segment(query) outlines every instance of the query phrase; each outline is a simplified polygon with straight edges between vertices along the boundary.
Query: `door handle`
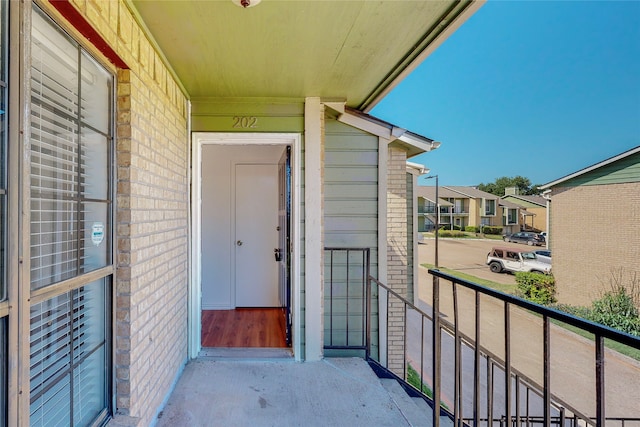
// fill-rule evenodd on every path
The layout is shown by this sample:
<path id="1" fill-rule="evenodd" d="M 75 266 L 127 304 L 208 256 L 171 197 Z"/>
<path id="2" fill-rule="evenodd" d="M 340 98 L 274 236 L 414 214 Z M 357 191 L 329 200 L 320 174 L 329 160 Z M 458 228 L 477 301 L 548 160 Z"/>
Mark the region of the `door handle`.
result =
<path id="1" fill-rule="evenodd" d="M 243 242 L 240 240 L 239 240 L 236 242 L 237 246 L 242 246 Z"/>
<path id="2" fill-rule="evenodd" d="M 275 260 L 276 262 L 280 262 L 282 259 L 282 253 L 281 249 L 277 248 L 275 248 L 274 251 Z"/>

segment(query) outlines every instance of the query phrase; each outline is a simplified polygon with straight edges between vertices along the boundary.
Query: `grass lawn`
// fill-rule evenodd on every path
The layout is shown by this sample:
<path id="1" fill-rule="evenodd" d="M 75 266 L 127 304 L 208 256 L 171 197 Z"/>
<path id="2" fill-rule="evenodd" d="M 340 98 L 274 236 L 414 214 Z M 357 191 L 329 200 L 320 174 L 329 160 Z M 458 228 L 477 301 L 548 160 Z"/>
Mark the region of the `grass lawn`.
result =
<path id="1" fill-rule="evenodd" d="M 640 361 L 640 349 L 636 349 L 608 339 L 605 339 L 605 347 L 606 347 L 632 358 Z M 594 335 L 579 328 L 551 319 L 551 323 L 558 325 L 581 336 L 590 340 L 594 340 Z"/>
<path id="2" fill-rule="evenodd" d="M 502 235 L 498 235 L 482 234 L 470 232 L 460 231 L 452 230 L 454 231 L 445 230 L 441 230 L 439 237 L 453 238 L 470 239 L 476 239 L 480 238 L 494 240 L 503 240 Z M 422 232 L 425 238 L 435 238 L 435 232 Z"/>
<path id="3" fill-rule="evenodd" d="M 479 278 L 471 275 L 443 267 L 439 267 L 439 270 L 454 277 L 469 281 L 483 286 L 509 294 L 515 294 L 515 290 L 517 289 L 517 285 L 509 285 L 498 283 L 488 280 Z M 635 349 L 611 340 L 605 340 L 605 346 L 620 353 L 630 357 L 636 360 L 640 360 L 640 349 Z M 551 322 L 577 334 L 588 339 L 593 340 L 593 334 L 572 326 L 552 319 Z M 436 267 L 432 264 L 420 264 L 424 267 L 431 269 Z"/>
<path id="4" fill-rule="evenodd" d="M 448 274 L 457 278 L 465 280 L 496 290 L 509 294 L 514 294 L 517 287 L 516 285 L 511 285 L 499 283 L 484 279 L 479 278 L 475 276 L 449 269 L 445 267 L 438 267 L 438 269 L 444 273 Z M 420 264 L 424 267 L 431 269 L 435 268 L 434 264 L 430 264 Z"/>

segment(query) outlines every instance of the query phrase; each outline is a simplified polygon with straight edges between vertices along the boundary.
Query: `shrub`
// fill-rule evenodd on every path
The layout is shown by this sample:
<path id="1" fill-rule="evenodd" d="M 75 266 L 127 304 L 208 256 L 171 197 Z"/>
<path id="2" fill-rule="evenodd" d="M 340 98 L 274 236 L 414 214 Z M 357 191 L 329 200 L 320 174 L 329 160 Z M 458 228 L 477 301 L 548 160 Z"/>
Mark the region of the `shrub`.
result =
<path id="1" fill-rule="evenodd" d="M 555 304 L 551 306 L 553 308 L 584 319 L 591 319 L 591 308 L 582 306 L 574 306 L 567 304 Z"/>
<path id="2" fill-rule="evenodd" d="M 464 232 L 456 230 L 441 230 L 437 233 L 439 237 L 466 237 L 466 235 Z"/>
<path id="3" fill-rule="evenodd" d="M 592 307 L 578 307 L 559 303 L 555 308 L 591 321 L 635 335 L 640 336 L 640 281 L 635 273 L 631 273 L 627 278 L 623 269 L 615 269 L 611 271 L 605 291 L 601 293 L 600 297 L 592 302 Z"/>
<path id="4" fill-rule="evenodd" d="M 502 227 L 488 226 L 483 226 L 482 228 L 482 232 L 485 234 L 498 235 L 502 234 L 503 229 Z"/>
<path id="5" fill-rule="evenodd" d="M 477 226 L 466 226 L 465 229 L 465 231 L 474 233 L 478 233 L 480 232 L 480 228 Z"/>
<path id="6" fill-rule="evenodd" d="M 589 320 L 635 335 L 640 335 L 640 314 L 634 303 L 633 296 L 629 293 L 625 287 L 621 286 L 616 289 L 605 292 L 603 296 L 593 302 L 593 307 L 590 313 Z"/>
<path id="7" fill-rule="evenodd" d="M 556 302 L 555 293 L 555 279 L 551 276 L 538 273 L 520 272 L 515 273 L 517 286 L 516 294 L 521 297 L 536 303 L 543 305 L 547 305 Z"/>

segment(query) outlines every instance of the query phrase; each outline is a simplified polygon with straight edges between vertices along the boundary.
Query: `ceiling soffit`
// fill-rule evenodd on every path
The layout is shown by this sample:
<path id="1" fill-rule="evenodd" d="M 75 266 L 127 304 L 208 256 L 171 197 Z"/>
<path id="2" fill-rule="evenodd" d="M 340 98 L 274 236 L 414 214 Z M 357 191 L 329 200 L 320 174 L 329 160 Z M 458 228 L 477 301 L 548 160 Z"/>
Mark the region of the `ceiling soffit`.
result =
<path id="1" fill-rule="evenodd" d="M 361 108 L 372 105 L 419 61 L 425 52 L 441 41 L 435 38 L 440 34 L 457 26 L 479 7 L 468 2 L 437 1 L 317 1 L 265 0 L 255 7 L 243 9 L 226 0 L 200 1 L 156 1 L 130 0 L 132 5 L 191 98 L 301 98 L 312 96 L 345 100 L 350 107 Z"/>

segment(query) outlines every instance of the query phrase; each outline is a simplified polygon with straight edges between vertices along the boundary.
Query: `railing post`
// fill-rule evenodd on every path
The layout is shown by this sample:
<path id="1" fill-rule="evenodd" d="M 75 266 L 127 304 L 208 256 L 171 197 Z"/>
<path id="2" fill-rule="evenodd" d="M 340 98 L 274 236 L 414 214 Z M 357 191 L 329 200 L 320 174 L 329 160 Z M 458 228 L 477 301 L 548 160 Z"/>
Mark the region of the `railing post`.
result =
<path id="1" fill-rule="evenodd" d="M 367 274 L 366 287 L 366 299 L 367 297 L 366 306 L 366 314 L 365 312 L 366 324 L 365 328 L 366 330 L 366 335 L 365 356 L 366 360 L 370 360 L 371 348 L 371 305 L 372 289 L 371 291 L 372 283 L 370 274 Z"/>
<path id="2" fill-rule="evenodd" d="M 350 277 L 350 249 L 346 249 L 346 269 L 345 296 L 346 313 L 347 313 L 345 324 L 346 334 L 346 346 L 349 347 L 349 322 L 350 318 L 349 313 L 350 313 L 349 306 L 349 299 Z"/>
<path id="3" fill-rule="evenodd" d="M 504 306 L 504 317 L 505 327 L 504 331 L 505 353 L 505 365 L 504 369 L 505 375 L 505 415 L 508 421 L 511 417 L 511 396 L 512 392 L 511 381 L 511 367 L 510 334 L 510 304 L 505 301 Z"/>
<path id="4" fill-rule="evenodd" d="M 519 427 L 521 425 L 521 421 L 519 409 L 520 409 L 520 384 L 521 380 L 519 375 L 517 373 L 515 376 L 515 425 Z"/>
<path id="5" fill-rule="evenodd" d="M 364 320 L 363 318 L 365 333 L 365 357 L 367 361 L 370 356 L 370 325 L 371 321 L 370 317 L 371 309 L 371 297 L 370 264 L 370 249 L 366 248 L 363 254 L 364 262 L 365 266 L 364 270 L 364 285 L 365 283 L 364 296 L 366 299 L 363 309 L 364 309 Z"/>
<path id="6" fill-rule="evenodd" d="M 493 426 L 493 387 L 493 371 L 494 373 L 493 363 L 489 355 L 487 355 L 487 415 L 489 426 Z"/>
<path id="7" fill-rule="evenodd" d="M 424 334 L 424 329 L 425 317 L 423 314 L 421 317 L 421 327 L 420 340 L 421 344 L 420 357 L 420 379 L 421 377 L 420 386 L 420 392 L 424 394 L 424 381 L 423 383 L 422 379 L 424 376 L 424 339 L 425 335 Z"/>
<path id="8" fill-rule="evenodd" d="M 550 427 L 551 407 L 551 394 L 550 389 L 551 385 L 550 378 L 551 375 L 550 370 L 550 322 L 548 316 L 543 316 L 543 391 L 544 409 L 543 407 L 544 421 L 544 427 Z"/>
<path id="9" fill-rule="evenodd" d="M 475 344 L 474 377 L 474 402 L 473 417 L 475 426 L 479 426 L 480 408 L 480 335 L 480 294 L 476 289 L 475 294 Z"/>
<path id="10" fill-rule="evenodd" d="M 329 302 L 330 306 L 329 309 L 330 313 L 329 318 L 329 341 L 330 345 L 333 345 L 333 304 L 334 300 L 333 293 L 333 282 L 334 260 L 334 251 L 333 248 L 330 252 L 330 272 L 329 291 L 330 295 Z"/>
<path id="11" fill-rule="evenodd" d="M 432 349 L 432 362 L 433 394 L 433 427 L 440 427 L 440 412 L 441 388 L 440 368 L 441 338 L 440 334 L 439 297 L 439 279 L 437 276 L 433 276 L 432 307 L 433 312 L 432 317 L 433 334 L 432 339 L 433 348 Z"/>
<path id="12" fill-rule="evenodd" d="M 454 425 L 456 426 L 460 425 L 460 421 L 462 418 L 462 378 L 461 367 L 462 363 L 461 358 L 461 343 L 459 327 L 458 299 L 457 290 L 457 284 L 452 281 L 452 286 L 454 318 L 454 397 Z"/>
<path id="13" fill-rule="evenodd" d="M 407 325 L 408 307 L 406 302 L 404 302 L 403 307 L 403 347 L 403 380 L 407 381 L 407 375 L 408 371 L 407 366 L 408 365 L 407 358 L 407 348 L 408 336 Z"/>
<path id="14" fill-rule="evenodd" d="M 595 340 L 595 345 L 596 391 L 596 427 L 605 427 L 605 378 L 604 371 L 605 367 L 604 352 L 604 339 L 602 335 L 596 333 Z"/>

